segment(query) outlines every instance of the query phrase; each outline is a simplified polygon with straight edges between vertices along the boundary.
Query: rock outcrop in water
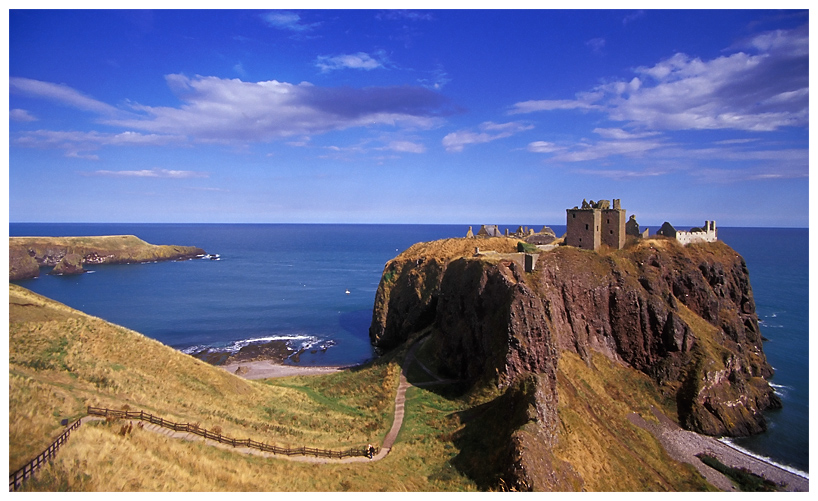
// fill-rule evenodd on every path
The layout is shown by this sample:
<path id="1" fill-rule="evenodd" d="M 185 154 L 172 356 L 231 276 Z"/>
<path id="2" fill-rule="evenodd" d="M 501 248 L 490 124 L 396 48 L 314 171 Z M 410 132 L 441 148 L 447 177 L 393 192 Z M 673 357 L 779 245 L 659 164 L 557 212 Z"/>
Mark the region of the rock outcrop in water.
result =
<path id="1" fill-rule="evenodd" d="M 55 275 L 75 275 L 84 273 L 85 271 L 82 266 L 83 260 L 83 256 L 73 253 L 65 255 L 54 267 L 50 274 Z"/>
<path id="2" fill-rule="evenodd" d="M 523 451 L 539 450 L 539 463 L 553 461 L 548 452 L 559 436 L 557 367 L 562 353 L 575 353 L 589 364 L 594 352 L 648 375 L 662 394 L 676 402 L 678 422 L 688 429 L 710 435 L 741 436 L 763 432 L 767 427 L 762 411 L 782 405 L 767 381 L 773 372 L 765 357 L 747 267 L 742 257 L 722 242 L 681 247 L 677 242 L 659 238 L 634 243 L 619 252 L 599 253 L 564 246 L 540 255 L 535 272 L 526 274 L 514 260 L 440 251 L 453 241 L 417 245 L 388 263 L 378 290 L 370 333 L 371 342 L 381 350 L 392 349 L 421 329 L 430 328 L 437 347 L 438 366 L 449 377 L 516 390 L 530 405 L 531 421 L 538 423 L 525 446 L 505 454 L 510 458 L 508 478 L 516 478 L 519 486 L 550 485 L 548 468 L 523 466 L 537 463 Z M 481 246 L 504 244 L 500 238 L 481 241 Z M 527 391 L 518 390 L 525 379 Z"/>
<path id="3" fill-rule="evenodd" d="M 189 246 L 153 245 L 131 235 L 117 235 L 113 236 L 79 237 L 9 237 L 9 280 L 18 280 L 37 277 L 39 273 L 39 267 L 56 267 L 67 256 L 75 254 L 81 258 L 79 265 L 86 264 L 122 264 L 169 260 L 190 259 L 206 255 L 202 249 Z M 76 263 L 70 267 L 65 263 L 66 269 L 76 271 Z"/>

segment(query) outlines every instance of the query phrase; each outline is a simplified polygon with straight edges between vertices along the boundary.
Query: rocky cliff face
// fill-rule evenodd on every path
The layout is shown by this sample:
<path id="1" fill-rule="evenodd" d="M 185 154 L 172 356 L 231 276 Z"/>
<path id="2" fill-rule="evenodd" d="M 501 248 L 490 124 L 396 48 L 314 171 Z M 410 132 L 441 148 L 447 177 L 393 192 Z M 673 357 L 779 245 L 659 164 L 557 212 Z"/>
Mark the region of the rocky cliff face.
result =
<path id="1" fill-rule="evenodd" d="M 525 273 L 518 264 L 501 256 L 463 257 L 447 260 L 412 257 L 410 263 L 401 255 L 389 263 L 379 289 L 370 334 L 373 344 L 381 349 L 393 348 L 415 331 L 430 326 L 440 348 L 438 357 L 448 376 L 509 387 L 528 374 L 538 374 L 535 404 L 539 449 L 548 448 L 556 438 L 559 420 L 555 410 L 558 399 L 556 372 L 561 352 L 574 352 L 587 361 L 594 352 L 649 375 L 662 393 L 676 401 L 679 423 L 689 429 L 711 435 L 739 436 L 763 432 L 767 426 L 761 411 L 781 404 L 766 380 L 773 373 L 764 355 L 748 271 L 744 259 L 722 242 L 684 247 L 669 239 L 650 239 L 606 255 L 567 247 L 541 254 L 534 273 Z M 411 273 L 389 273 L 409 266 Z"/>
<path id="2" fill-rule="evenodd" d="M 117 235 L 113 236 L 83 237 L 9 237 L 9 280 L 19 280 L 37 277 L 39 273 L 39 267 L 47 267 L 56 266 L 68 256 L 70 262 L 63 263 L 67 270 L 77 271 L 77 265 L 88 264 L 119 264 L 194 258 L 206 254 L 201 248 L 187 246 L 153 245 L 131 235 Z M 78 264 L 72 254 L 81 258 Z"/>

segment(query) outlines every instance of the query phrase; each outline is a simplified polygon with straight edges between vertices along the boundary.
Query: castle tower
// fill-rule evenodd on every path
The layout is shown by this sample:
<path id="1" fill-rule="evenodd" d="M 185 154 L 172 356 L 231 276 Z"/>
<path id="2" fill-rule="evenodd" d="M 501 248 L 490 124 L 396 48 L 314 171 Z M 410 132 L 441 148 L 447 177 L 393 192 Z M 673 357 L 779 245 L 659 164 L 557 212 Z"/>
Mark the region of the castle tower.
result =
<path id="1" fill-rule="evenodd" d="M 600 210 L 592 207 L 582 208 L 576 208 L 571 209 L 567 209 L 566 237 L 565 244 L 584 249 L 597 250 L 601 243 L 601 235 L 600 230 L 601 218 L 601 214 Z"/>
<path id="2" fill-rule="evenodd" d="M 624 246 L 626 233 L 626 211 L 620 207 L 620 199 L 613 199 L 613 208 L 601 210 L 601 242 L 614 249 L 620 249 Z"/>

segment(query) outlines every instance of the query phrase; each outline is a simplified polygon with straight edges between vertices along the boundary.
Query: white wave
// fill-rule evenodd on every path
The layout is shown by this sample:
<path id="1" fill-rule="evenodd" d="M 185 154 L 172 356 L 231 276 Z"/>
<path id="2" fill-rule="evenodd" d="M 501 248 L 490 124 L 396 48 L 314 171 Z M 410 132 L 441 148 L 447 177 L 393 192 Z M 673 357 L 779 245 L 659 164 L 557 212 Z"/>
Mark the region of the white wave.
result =
<path id="1" fill-rule="evenodd" d="M 768 457 L 755 453 L 733 443 L 727 438 L 723 437 L 716 440 L 736 450 L 754 458 L 777 467 L 796 475 L 800 476 L 808 480 L 809 478 L 809 474 L 790 466 L 779 463 Z"/>
<path id="2" fill-rule="evenodd" d="M 782 398 L 787 397 L 788 391 L 794 389 L 789 386 L 775 384 L 773 383 L 768 383 L 773 389 L 775 394 Z"/>
<path id="3" fill-rule="evenodd" d="M 214 345 L 196 345 L 181 349 L 180 351 L 187 354 L 192 354 L 203 351 L 208 350 L 227 352 L 234 354 L 238 352 L 243 348 L 249 345 L 266 343 L 274 341 L 284 341 L 292 352 L 291 356 L 299 352 L 315 350 L 316 351 L 323 351 L 337 344 L 334 340 L 323 339 L 316 336 L 299 334 L 291 334 L 289 335 L 276 335 L 251 338 L 234 341 L 224 346 Z"/>

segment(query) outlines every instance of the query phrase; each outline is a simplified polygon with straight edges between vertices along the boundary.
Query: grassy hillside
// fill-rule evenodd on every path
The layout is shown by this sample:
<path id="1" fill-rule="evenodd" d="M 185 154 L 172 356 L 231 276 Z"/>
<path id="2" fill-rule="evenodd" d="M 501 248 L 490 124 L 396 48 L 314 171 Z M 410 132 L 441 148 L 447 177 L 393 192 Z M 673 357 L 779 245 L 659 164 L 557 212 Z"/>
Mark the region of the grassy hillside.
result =
<path id="1" fill-rule="evenodd" d="M 221 427 L 225 435 L 285 445 L 343 448 L 379 442 L 391 426 L 401 353 L 356 370 L 318 377 L 294 377 L 258 382 L 243 379 L 181 353 L 137 333 L 84 314 L 14 285 L 9 285 L 9 465 L 12 472 L 40 452 L 61 432 L 60 419 L 82 417 L 88 405 L 120 409 L 125 405 L 179 422 L 196 422 L 205 428 Z M 79 490 L 102 491 L 143 490 L 217 491 L 222 490 L 284 491 L 403 490 L 471 490 L 475 485 L 448 465 L 449 449 L 433 437 L 453 431 L 455 423 L 447 417 L 459 404 L 418 388 L 408 395 L 406 421 L 393 451 L 384 461 L 341 465 L 322 465 L 245 455 L 195 442 L 173 439 L 136 428 L 130 435 L 119 436 L 120 423 L 91 422 L 77 429 L 55 459 L 24 486 L 28 490 Z"/>

